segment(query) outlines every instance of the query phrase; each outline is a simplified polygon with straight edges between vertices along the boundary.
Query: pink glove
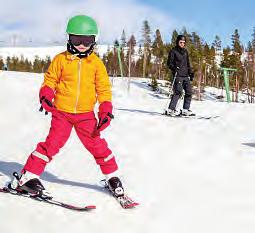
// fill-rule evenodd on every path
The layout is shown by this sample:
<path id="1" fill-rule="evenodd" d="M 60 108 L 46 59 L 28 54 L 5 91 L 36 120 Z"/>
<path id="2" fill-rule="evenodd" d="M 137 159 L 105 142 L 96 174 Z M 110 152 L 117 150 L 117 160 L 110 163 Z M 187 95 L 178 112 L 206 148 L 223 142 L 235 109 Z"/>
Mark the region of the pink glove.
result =
<path id="1" fill-rule="evenodd" d="M 46 115 L 49 111 L 50 112 L 54 111 L 55 108 L 52 102 L 55 95 L 53 90 L 49 87 L 47 86 L 43 86 L 40 90 L 39 95 L 41 106 L 40 111 L 43 111 L 44 108 L 46 112 L 45 113 Z"/>
<path id="2" fill-rule="evenodd" d="M 101 103 L 99 107 L 98 118 L 99 118 L 99 122 L 97 126 L 97 130 L 101 131 L 108 127 L 110 124 L 112 118 L 113 120 L 114 116 L 112 114 L 112 108 L 113 110 L 112 103 L 110 101 L 106 101 L 102 103 Z"/>

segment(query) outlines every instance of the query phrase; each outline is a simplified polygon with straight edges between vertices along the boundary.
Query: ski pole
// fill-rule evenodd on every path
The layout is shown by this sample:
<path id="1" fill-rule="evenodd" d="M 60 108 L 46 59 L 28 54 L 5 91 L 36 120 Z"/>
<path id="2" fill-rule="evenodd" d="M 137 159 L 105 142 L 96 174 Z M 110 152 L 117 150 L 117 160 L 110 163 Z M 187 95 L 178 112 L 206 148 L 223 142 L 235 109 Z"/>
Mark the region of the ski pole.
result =
<path id="1" fill-rule="evenodd" d="M 175 72 L 174 78 L 170 88 L 169 94 L 168 98 L 169 96 L 168 102 L 167 100 L 164 110 L 165 108 L 165 112 L 167 110 L 170 103 L 173 92 L 174 84 L 176 80 L 177 74 L 177 72 Z"/>
<path id="2" fill-rule="evenodd" d="M 169 93 L 169 97 L 172 95 L 173 91 L 174 84 L 176 80 L 177 75 L 177 71 L 174 76 L 173 83 L 172 81 L 171 87 Z"/>
<path id="3" fill-rule="evenodd" d="M 180 103 L 182 100 L 184 96 L 183 90 L 180 97 L 181 98 L 179 98 L 176 106 L 176 110 L 177 110 L 180 104 Z M 180 108 L 180 116 L 182 114 L 182 110 Z"/>

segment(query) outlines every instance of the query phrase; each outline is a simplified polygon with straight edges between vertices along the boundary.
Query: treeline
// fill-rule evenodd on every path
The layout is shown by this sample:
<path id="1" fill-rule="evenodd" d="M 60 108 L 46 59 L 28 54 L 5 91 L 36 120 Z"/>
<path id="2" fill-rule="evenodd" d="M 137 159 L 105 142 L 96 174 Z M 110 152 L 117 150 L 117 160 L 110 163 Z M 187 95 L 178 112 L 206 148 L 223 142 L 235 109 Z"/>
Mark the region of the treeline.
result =
<path id="1" fill-rule="evenodd" d="M 197 32 L 188 32 L 184 27 L 181 31 L 174 30 L 168 43 L 164 42 L 159 28 L 153 33 L 148 21 L 144 21 L 141 29 L 142 33 L 141 38 L 137 39 L 134 34 L 127 36 L 124 30 L 119 40 L 114 41 L 114 46 L 109 47 L 107 52 L 103 56 L 103 61 L 107 68 L 109 75 L 114 76 L 121 76 L 121 70 L 123 76 L 134 77 L 143 77 L 152 79 L 155 86 L 158 79 L 171 80 L 172 75 L 166 64 L 169 51 L 175 46 L 175 42 L 178 34 L 182 34 L 186 36 L 187 40 L 187 48 L 189 52 L 191 63 L 195 72 L 195 76 L 194 85 L 198 87 L 200 91 L 206 86 L 213 86 L 222 89 L 224 85 L 222 67 L 234 68 L 238 71 L 230 74 L 230 88 L 237 93 L 244 89 L 252 95 L 254 95 L 255 87 L 255 26 L 248 45 L 243 45 L 240 40 L 240 35 L 237 28 L 231 37 L 231 45 L 223 47 L 221 39 L 217 34 L 212 44 L 208 44 Z M 0 67 L 7 66 L 8 70 L 19 71 L 36 72 L 40 73 L 46 71 L 50 63 L 50 58 L 42 59 L 36 56 L 34 61 L 32 62 L 27 59 L 14 57 L 8 57 L 5 63 L 0 58 Z M 122 62 L 121 69 L 118 60 L 120 58 Z"/>
<path id="2" fill-rule="evenodd" d="M 44 59 L 39 58 L 39 56 L 35 56 L 35 60 L 34 58 L 33 62 L 29 61 L 26 57 L 26 60 L 23 56 L 19 57 L 14 56 L 12 57 L 7 57 L 5 62 L 2 57 L 1 59 L 0 57 L 0 68 L 4 70 L 14 71 L 33 72 L 38 73 L 42 73 L 46 72 L 51 62 L 51 60 L 49 56 L 48 56 Z"/>
<path id="3" fill-rule="evenodd" d="M 241 90 L 246 89 L 250 94 L 254 95 L 255 79 L 255 26 L 249 42 L 246 46 L 241 43 L 238 29 L 236 29 L 231 37 L 232 44 L 223 48 L 221 39 L 217 34 L 212 44 L 207 43 L 200 35 L 195 32 L 188 32 L 184 27 L 181 31 L 174 30 L 168 43 L 164 42 L 159 29 L 152 33 L 148 21 L 144 21 L 142 29 L 142 38 L 138 41 L 133 34 L 129 38 L 123 29 L 120 41 L 116 40 L 114 43 L 114 49 L 109 48 L 103 59 L 109 73 L 113 76 L 120 76 L 120 68 L 118 64 L 118 57 L 117 48 L 121 48 L 121 58 L 123 65 L 123 75 L 134 77 L 150 77 L 155 85 L 157 84 L 156 79 L 171 80 L 172 75 L 166 64 L 169 51 L 176 45 L 175 42 L 178 34 L 182 34 L 186 36 L 187 40 L 187 48 L 190 54 L 191 63 L 195 72 L 195 79 L 194 83 L 201 91 L 204 86 L 213 86 L 222 89 L 224 84 L 222 67 L 234 68 L 238 71 L 230 73 L 230 88 L 237 93 Z"/>

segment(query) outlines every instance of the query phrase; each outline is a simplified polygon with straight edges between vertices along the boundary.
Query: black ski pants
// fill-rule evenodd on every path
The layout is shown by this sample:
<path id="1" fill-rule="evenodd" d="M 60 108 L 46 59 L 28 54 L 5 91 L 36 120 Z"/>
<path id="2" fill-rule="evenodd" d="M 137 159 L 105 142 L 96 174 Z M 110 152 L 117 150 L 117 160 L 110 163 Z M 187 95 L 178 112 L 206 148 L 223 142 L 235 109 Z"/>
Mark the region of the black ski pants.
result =
<path id="1" fill-rule="evenodd" d="M 180 97 L 181 97 L 183 93 L 183 89 L 185 91 L 183 107 L 183 109 L 187 109 L 187 111 L 190 107 L 192 96 L 192 89 L 191 82 L 189 78 L 190 77 L 176 77 L 173 87 L 173 94 L 169 105 L 169 109 L 174 110 L 176 109 L 176 106 Z"/>

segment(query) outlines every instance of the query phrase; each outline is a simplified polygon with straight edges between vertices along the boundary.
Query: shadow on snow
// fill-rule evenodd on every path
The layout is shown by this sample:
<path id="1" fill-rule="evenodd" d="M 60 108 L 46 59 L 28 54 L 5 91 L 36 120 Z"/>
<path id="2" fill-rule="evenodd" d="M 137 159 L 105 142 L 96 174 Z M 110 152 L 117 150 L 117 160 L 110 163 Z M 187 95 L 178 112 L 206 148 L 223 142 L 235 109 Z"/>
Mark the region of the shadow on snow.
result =
<path id="1" fill-rule="evenodd" d="M 151 115 L 155 115 L 159 116 L 163 114 L 162 113 L 150 111 L 148 111 L 137 109 L 131 109 L 121 108 L 117 108 L 117 110 L 122 111 L 132 112 L 137 113 L 141 113 Z"/>
<path id="2" fill-rule="evenodd" d="M 49 172 L 45 171 L 41 176 L 41 179 L 46 181 L 48 182 L 55 183 L 72 186 L 80 187 L 88 189 L 97 190 L 95 191 L 105 192 L 104 188 L 98 185 L 95 185 L 84 183 L 73 181 L 68 180 L 64 179 L 61 179 Z M 23 167 L 24 166 L 16 162 L 10 162 L 0 161 L 0 173 L 10 178 L 11 181 L 12 177 L 12 173 L 15 171 L 20 172 L 22 169 Z"/>
<path id="3" fill-rule="evenodd" d="M 255 148 L 255 143 L 242 143 L 242 145 L 243 145 Z"/>

